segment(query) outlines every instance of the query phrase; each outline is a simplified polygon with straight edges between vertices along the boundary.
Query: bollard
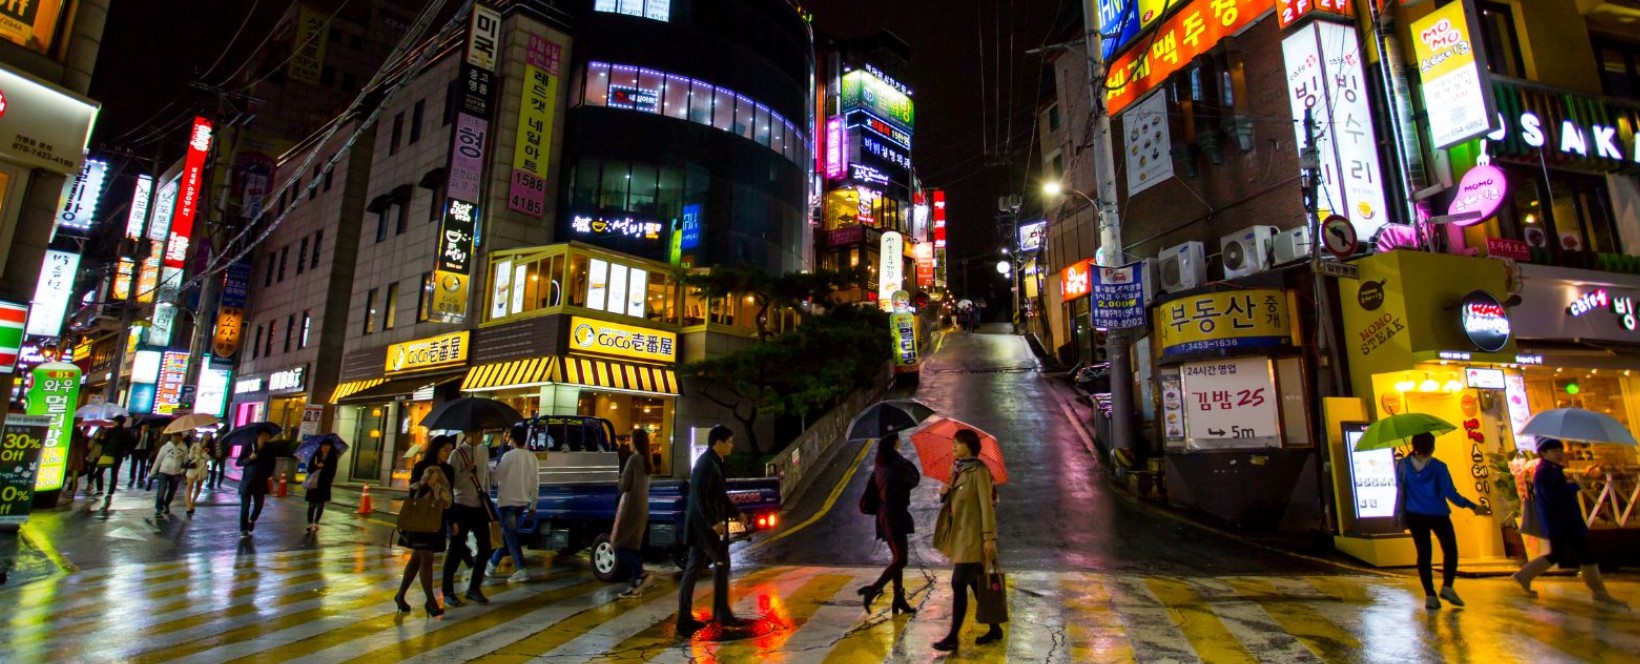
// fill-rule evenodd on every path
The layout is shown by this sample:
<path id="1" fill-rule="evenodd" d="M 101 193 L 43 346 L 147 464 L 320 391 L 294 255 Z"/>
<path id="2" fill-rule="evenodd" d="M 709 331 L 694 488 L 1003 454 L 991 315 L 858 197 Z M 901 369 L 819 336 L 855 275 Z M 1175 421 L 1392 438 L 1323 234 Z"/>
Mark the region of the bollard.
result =
<path id="1" fill-rule="evenodd" d="M 363 484 L 358 508 L 355 514 L 360 515 L 370 515 L 373 511 L 373 503 L 370 491 L 369 483 Z"/>

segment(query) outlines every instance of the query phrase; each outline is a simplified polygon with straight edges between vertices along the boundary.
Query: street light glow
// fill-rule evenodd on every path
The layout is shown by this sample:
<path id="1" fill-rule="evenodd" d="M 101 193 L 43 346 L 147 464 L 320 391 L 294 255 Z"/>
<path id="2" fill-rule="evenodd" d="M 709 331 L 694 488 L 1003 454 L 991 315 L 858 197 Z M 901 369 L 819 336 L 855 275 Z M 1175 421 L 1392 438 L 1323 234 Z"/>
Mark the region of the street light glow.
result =
<path id="1" fill-rule="evenodd" d="M 1063 187 L 1059 181 L 1048 181 L 1043 186 L 1043 192 L 1048 196 L 1052 197 L 1061 195 L 1063 192 Z"/>
<path id="2" fill-rule="evenodd" d="M 1005 260 L 1003 261 L 999 261 L 997 265 L 997 270 L 1000 275 L 1009 275 L 1011 271 L 1011 264 Z"/>

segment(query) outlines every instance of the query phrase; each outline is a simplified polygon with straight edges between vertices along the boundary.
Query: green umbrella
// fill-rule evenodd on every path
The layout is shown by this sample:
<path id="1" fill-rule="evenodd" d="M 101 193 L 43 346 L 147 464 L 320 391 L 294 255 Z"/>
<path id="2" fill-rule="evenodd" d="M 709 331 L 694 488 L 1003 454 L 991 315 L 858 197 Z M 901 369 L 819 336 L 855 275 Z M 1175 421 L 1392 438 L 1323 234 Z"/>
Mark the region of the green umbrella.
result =
<path id="1" fill-rule="evenodd" d="M 1455 426 L 1439 418 L 1424 413 L 1404 413 L 1383 418 L 1371 424 L 1356 444 L 1355 451 L 1359 452 L 1395 448 L 1401 446 L 1404 440 L 1420 433 L 1442 434 L 1456 430 Z"/>

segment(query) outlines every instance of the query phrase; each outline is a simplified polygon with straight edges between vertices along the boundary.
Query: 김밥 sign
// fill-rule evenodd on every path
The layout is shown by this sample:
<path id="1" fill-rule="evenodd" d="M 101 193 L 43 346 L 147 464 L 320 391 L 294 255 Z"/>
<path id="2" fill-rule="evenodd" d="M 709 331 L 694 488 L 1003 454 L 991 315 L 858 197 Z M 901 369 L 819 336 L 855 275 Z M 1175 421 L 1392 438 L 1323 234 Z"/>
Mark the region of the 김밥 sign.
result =
<path id="1" fill-rule="evenodd" d="M 1149 48 L 1131 50 L 1118 57 L 1110 67 L 1106 79 L 1107 112 L 1114 115 L 1149 91 L 1161 85 L 1168 77 L 1211 49 L 1226 37 L 1236 34 L 1274 6 L 1275 0 L 1192 0 L 1155 29 L 1153 38 L 1147 38 Z"/>
<path id="2" fill-rule="evenodd" d="M 571 318 L 571 350 L 581 352 L 667 363 L 675 362 L 677 354 L 676 333 L 613 323 L 576 316 Z"/>
<path id="3" fill-rule="evenodd" d="M 1318 214 L 1323 219 L 1335 213 L 1349 217 L 1359 237 L 1370 238 L 1387 220 L 1387 207 L 1375 139 L 1376 135 L 1355 27 L 1324 21 L 1314 21 L 1283 39 L 1282 46 L 1291 105 L 1297 145 L 1308 146 L 1308 133 L 1303 121 L 1308 111 L 1313 120 L 1323 179 L 1316 195 Z"/>
<path id="4" fill-rule="evenodd" d="M 1183 401 L 1189 447 L 1193 449 L 1216 449 L 1258 447 L 1278 447 L 1280 443 L 1278 395 L 1268 357 L 1242 357 L 1181 365 L 1184 394 Z"/>
<path id="5" fill-rule="evenodd" d="M 1469 0 L 1457 0 L 1414 22 L 1411 27 L 1414 51 L 1418 64 L 1431 135 L 1435 148 L 1444 148 L 1491 131 L 1496 106 L 1486 81 L 1481 74 L 1486 68 L 1484 52 L 1475 41 L 1478 25 Z"/>
<path id="6" fill-rule="evenodd" d="M 1156 325 L 1164 355 L 1227 349 L 1272 347 L 1298 343 L 1292 322 L 1296 317 L 1288 291 L 1273 289 L 1249 289 L 1236 291 L 1206 294 L 1170 301 L 1158 306 Z"/>

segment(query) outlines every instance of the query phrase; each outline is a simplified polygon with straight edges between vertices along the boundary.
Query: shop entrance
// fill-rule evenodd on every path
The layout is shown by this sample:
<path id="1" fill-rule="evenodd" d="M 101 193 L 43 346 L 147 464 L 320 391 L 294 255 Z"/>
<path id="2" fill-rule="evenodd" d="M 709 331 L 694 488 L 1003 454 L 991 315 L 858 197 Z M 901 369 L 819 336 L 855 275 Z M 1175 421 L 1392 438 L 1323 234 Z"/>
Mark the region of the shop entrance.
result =
<path id="1" fill-rule="evenodd" d="M 293 397 L 273 398 L 270 402 L 267 421 L 279 425 L 284 428 L 284 436 L 293 437 L 300 427 L 307 402 L 305 396 L 298 395 Z"/>
<path id="2" fill-rule="evenodd" d="M 361 412 L 352 441 L 354 445 L 352 452 L 353 463 L 352 478 L 356 480 L 379 481 L 381 472 L 381 457 L 383 450 L 386 420 L 386 404 L 361 408 Z"/>

